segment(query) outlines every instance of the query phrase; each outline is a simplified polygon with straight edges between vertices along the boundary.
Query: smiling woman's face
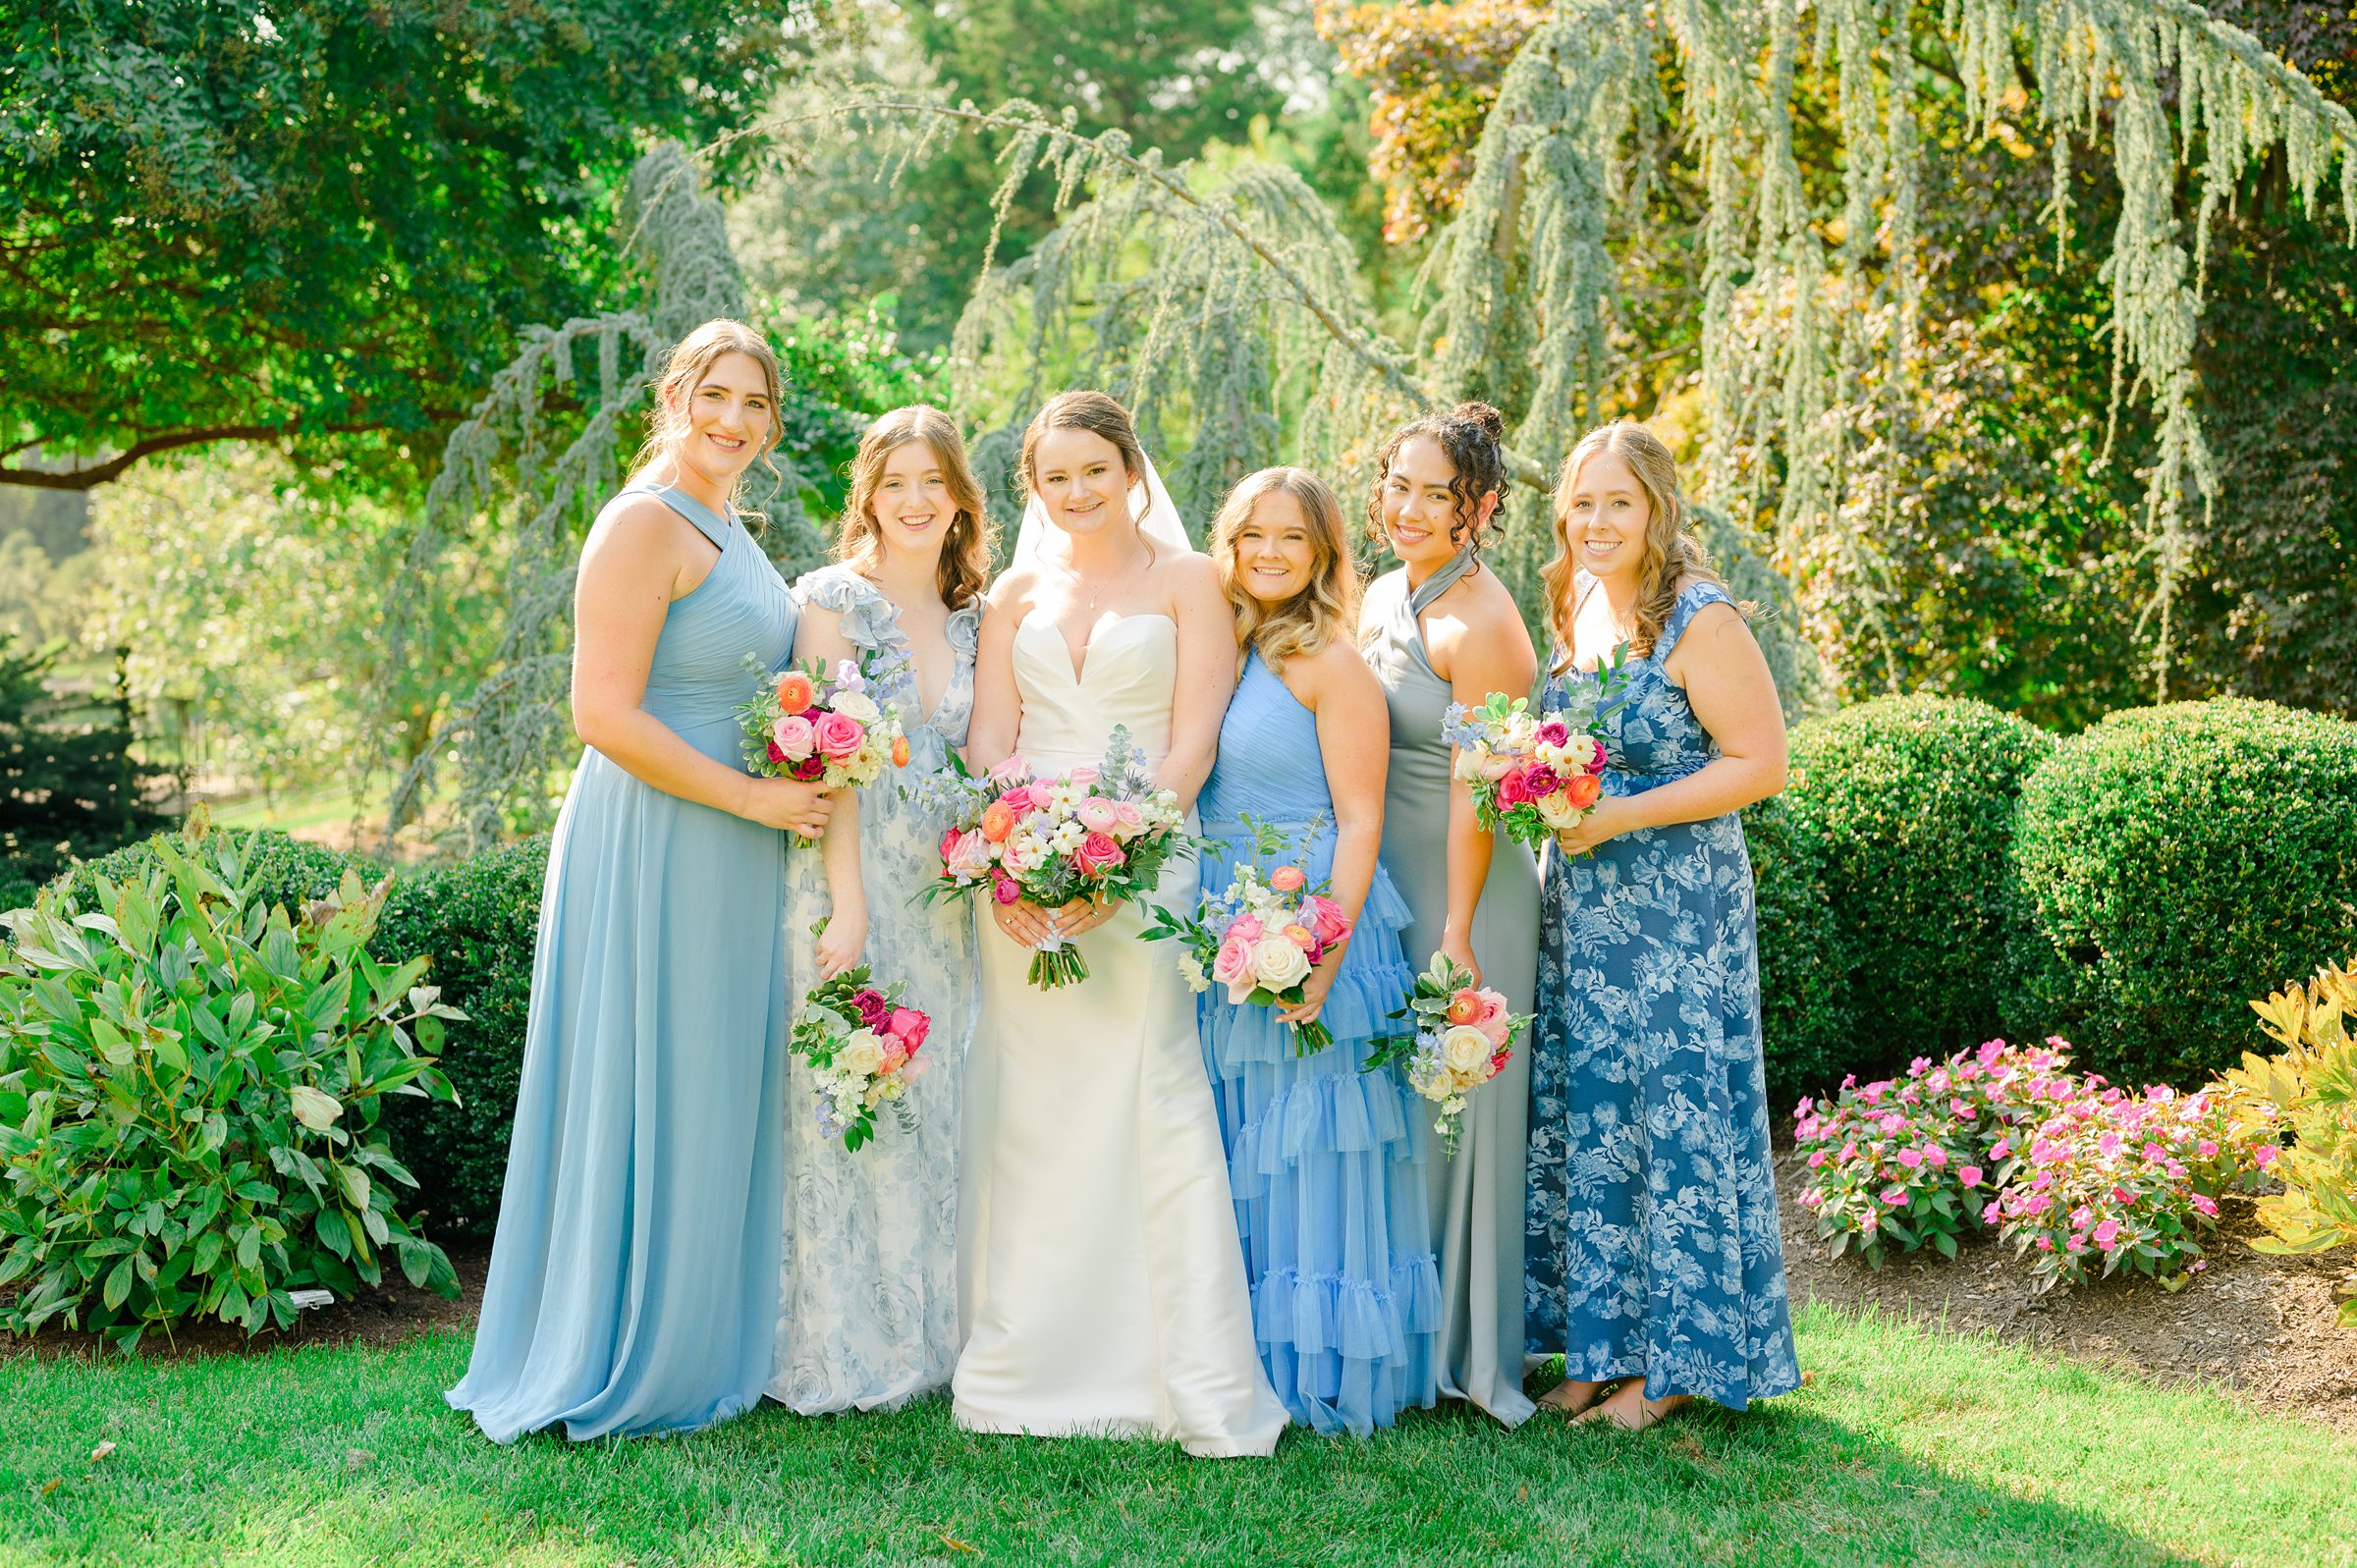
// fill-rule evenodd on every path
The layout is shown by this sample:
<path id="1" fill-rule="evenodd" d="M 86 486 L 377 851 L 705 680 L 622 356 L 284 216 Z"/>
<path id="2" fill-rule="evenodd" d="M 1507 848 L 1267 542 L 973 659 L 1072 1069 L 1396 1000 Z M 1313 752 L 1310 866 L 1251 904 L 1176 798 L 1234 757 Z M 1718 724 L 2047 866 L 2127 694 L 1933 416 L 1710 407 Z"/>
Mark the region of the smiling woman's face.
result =
<path id="1" fill-rule="evenodd" d="M 867 511 L 888 548 L 920 556 L 938 555 L 957 514 L 942 464 L 929 442 L 921 438 L 904 442 L 889 453 Z"/>
<path id="2" fill-rule="evenodd" d="M 776 415 L 762 366 L 746 353 L 730 352 L 717 356 L 688 394 L 683 410 L 688 428 L 678 449 L 680 461 L 725 488 L 731 486 L 765 447 Z"/>
<path id="3" fill-rule="evenodd" d="M 1636 477 L 1623 460 L 1608 449 L 1592 454 L 1576 472 L 1564 501 L 1564 534 L 1579 568 L 1598 578 L 1631 576 L 1642 571 L 1647 528 L 1651 519 L 1650 502 Z"/>
<path id="4" fill-rule="evenodd" d="M 1234 579 L 1252 599 L 1265 604 L 1282 606 L 1309 587 L 1317 567 L 1317 545 L 1298 498 L 1284 489 L 1272 489 L 1256 499 L 1250 515 L 1236 528 L 1232 542 Z"/>
<path id="5" fill-rule="evenodd" d="M 1387 539 L 1396 557 L 1412 568 L 1438 567 L 1456 553 L 1459 544 L 1452 532 L 1467 521 L 1458 515 L 1459 499 L 1451 487 L 1457 471 L 1440 443 L 1428 436 L 1414 436 L 1402 443 L 1393 457 L 1381 484 L 1379 510 Z"/>
<path id="6" fill-rule="evenodd" d="M 1041 434 L 1033 453 L 1032 488 L 1050 521 L 1071 534 L 1090 534 L 1126 519 L 1130 483 L 1120 449 L 1105 437 L 1084 429 L 1062 427 Z"/>

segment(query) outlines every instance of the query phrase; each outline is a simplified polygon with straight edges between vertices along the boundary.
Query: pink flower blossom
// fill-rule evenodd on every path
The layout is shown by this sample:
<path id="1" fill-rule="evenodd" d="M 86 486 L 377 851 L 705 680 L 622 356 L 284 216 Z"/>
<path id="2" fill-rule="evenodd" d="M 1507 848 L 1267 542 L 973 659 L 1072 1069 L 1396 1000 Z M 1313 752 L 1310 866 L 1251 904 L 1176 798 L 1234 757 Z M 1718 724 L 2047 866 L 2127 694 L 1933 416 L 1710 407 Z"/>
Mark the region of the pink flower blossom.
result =
<path id="1" fill-rule="evenodd" d="M 1971 1187 L 1979 1185 L 1983 1172 L 1979 1166 L 1970 1164 L 1958 1166 L 1957 1177 L 1964 1186 Z"/>
<path id="2" fill-rule="evenodd" d="M 2095 1242 L 2102 1250 L 2108 1253 L 2116 1250 L 2118 1234 L 2121 1226 L 2116 1219 L 2105 1219 L 2093 1232 Z"/>

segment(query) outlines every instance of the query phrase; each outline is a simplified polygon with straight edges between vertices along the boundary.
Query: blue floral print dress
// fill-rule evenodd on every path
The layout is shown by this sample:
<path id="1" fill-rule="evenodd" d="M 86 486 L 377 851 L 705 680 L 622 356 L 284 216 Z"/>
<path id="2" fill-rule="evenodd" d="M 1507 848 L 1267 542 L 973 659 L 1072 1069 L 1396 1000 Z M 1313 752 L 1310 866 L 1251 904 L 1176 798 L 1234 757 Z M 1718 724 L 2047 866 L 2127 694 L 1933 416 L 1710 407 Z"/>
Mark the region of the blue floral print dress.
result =
<path id="1" fill-rule="evenodd" d="M 1584 1381 L 1642 1376 L 1647 1399 L 1693 1394 L 1734 1408 L 1798 1386 L 1781 1254 L 1763 1074 L 1753 876 L 1738 815 L 1625 834 L 1573 861 L 1549 846 L 1543 894 L 1528 1159 L 1526 1333 L 1532 1354 L 1565 1354 L 1567 1377 Z M 1607 794 L 1631 796 L 1693 774 L 1719 753 L 1664 666 L 1696 613 L 1729 597 L 1714 583 L 1684 589 L 1650 655 L 1628 661 L 1617 704 L 1604 715 Z M 1567 681 L 1597 678 L 1571 670 L 1548 682 L 1547 698 L 1560 704 Z"/>

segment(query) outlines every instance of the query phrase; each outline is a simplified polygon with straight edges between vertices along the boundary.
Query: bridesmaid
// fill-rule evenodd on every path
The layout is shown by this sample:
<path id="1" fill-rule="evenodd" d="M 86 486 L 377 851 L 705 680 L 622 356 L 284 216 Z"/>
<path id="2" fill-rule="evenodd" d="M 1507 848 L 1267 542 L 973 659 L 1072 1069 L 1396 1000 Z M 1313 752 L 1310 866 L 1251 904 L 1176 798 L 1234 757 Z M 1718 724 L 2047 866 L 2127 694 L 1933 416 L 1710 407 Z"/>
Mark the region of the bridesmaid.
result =
<path id="1" fill-rule="evenodd" d="M 1288 1010 L 1231 1003 L 1218 988 L 1197 1000 L 1205 1054 L 1218 1104 L 1262 1361 L 1291 1417 L 1325 1434 L 1389 1428 L 1399 1408 L 1434 1404 L 1439 1294 L 1424 1189 L 1428 1121 L 1393 1070 L 1361 1076 L 1359 1065 L 1413 979 L 1398 943 L 1409 913 L 1377 861 L 1388 756 L 1385 697 L 1350 641 L 1358 587 L 1339 500 L 1321 479 L 1297 467 L 1255 472 L 1233 490 L 1214 523 L 1212 552 L 1243 644 L 1239 681 L 1221 728 L 1218 757 L 1200 799 L 1206 891 L 1224 889 L 1238 864 L 1255 862 L 1253 824 L 1284 830 L 1295 845 L 1287 856 L 1316 886 L 1332 878 L 1332 898 L 1356 928 L 1345 944 L 1331 947 L 1303 982 L 1304 1003 Z M 1335 1043 L 1306 1059 L 1295 1055 L 1291 1025 L 1323 1021 Z"/>
<path id="2" fill-rule="evenodd" d="M 1403 567 L 1375 580 L 1367 593 L 1360 633 L 1366 659 L 1388 697 L 1391 738 L 1381 855 L 1411 910 L 1405 956 L 1419 969 L 1439 950 L 1503 994 L 1514 1012 L 1531 1010 L 1535 977 L 1539 892 L 1535 860 L 1524 846 L 1479 831 L 1467 788 L 1452 780 L 1452 749 L 1441 735 L 1450 703 L 1479 704 L 1493 690 L 1525 695 L 1536 678 L 1536 656 L 1511 595 L 1478 556 L 1507 487 L 1500 414 L 1486 405 L 1469 404 L 1414 421 L 1394 434 L 1380 455 L 1369 516 Z M 1442 1299 L 1440 1393 L 1468 1400 L 1511 1428 L 1534 1409 L 1522 1391 L 1524 1151 L 1528 1061 L 1518 1051 L 1501 1075 L 1470 1097 L 1455 1154 L 1427 1166 L 1431 1228 L 1439 1243 Z"/>
<path id="3" fill-rule="evenodd" d="M 1589 433 L 1568 457 L 1554 500 L 1558 554 L 1545 569 L 1555 648 L 1550 692 L 1592 677 L 1596 663 L 1622 642 L 1631 650 L 1619 701 L 1603 720 L 1609 759 L 1601 802 L 1552 849 L 1546 888 L 1540 1003 L 1533 1047 L 1533 1115 L 1528 1205 L 1530 1351 L 1565 1354 L 1567 1379 L 1544 1403 L 1639 1430 L 1700 1395 L 1733 1408 L 1797 1387 L 1764 1094 L 1753 880 L 1738 812 L 1783 786 L 1786 743 L 1773 678 L 1743 617 L 1688 533 L 1672 456 L 1642 426 L 1622 421 Z"/>
<path id="4" fill-rule="evenodd" d="M 791 650 L 797 614 L 784 582 L 747 532 L 738 505 L 743 473 L 778 438 L 779 369 L 764 339 L 736 321 L 711 320 L 684 339 L 658 381 L 652 431 L 626 487 L 600 512 L 583 549 L 576 586 L 572 720 L 586 744 L 552 838 L 530 994 L 524 1058 L 494 1249 L 469 1369 L 446 1397 L 499 1443 L 559 1423 L 573 1439 L 694 1430 L 751 1407 L 768 1379 L 777 1304 L 788 1028 L 781 941 L 787 830 L 822 833 L 833 805 L 818 786 L 750 777 L 740 768 L 735 706 L 748 694 L 745 655 L 779 667 Z"/>
<path id="5" fill-rule="evenodd" d="M 910 751 L 906 773 L 843 797 L 820 855 L 789 858 L 786 932 L 789 1004 L 820 980 L 868 959 L 879 982 L 904 982 L 907 1001 L 934 1021 L 907 1098 L 914 1131 L 882 1114 L 874 1141 L 853 1155 L 820 1129 L 807 1065 L 794 1061 L 787 1110 L 789 1155 L 782 1296 L 770 1395 L 803 1415 L 887 1407 L 948 1383 L 959 1345 L 956 1251 L 959 1077 L 977 1000 L 972 910 L 962 899 L 924 905 L 916 897 L 937 873 L 941 821 L 898 785 L 941 769 L 966 738 L 980 610 L 992 552 L 983 497 L 953 420 L 936 407 L 910 406 L 885 413 L 866 430 L 854 460 L 834 565 L 803 576 L 794 590 L 802 610 L 795 656 L 833 663 L 867 651 L 909 667 L 913 688 L 900 703 Z"/>

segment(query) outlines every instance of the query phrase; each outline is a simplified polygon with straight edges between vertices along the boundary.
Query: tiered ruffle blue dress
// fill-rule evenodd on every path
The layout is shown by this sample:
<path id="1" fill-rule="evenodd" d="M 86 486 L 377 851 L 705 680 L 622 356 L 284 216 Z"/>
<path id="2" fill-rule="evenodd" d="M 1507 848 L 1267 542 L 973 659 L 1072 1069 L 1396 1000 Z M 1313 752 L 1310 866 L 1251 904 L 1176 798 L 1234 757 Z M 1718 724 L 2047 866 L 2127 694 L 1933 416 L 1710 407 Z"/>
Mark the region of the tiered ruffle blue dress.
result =
<path id="1" fill-rule="evenodd" d="M 1389 1427 L 1400 1408 L 1434 1404 L 1440 1302 L 1423 1171 L 1430 1138 L 1426 1116 L 1394 1068 L 1362 1075 L 1358 1068 L 1413 981 L 1398 941 L 1410 912 L 1379 867 L 1322 1014 L 1335 1044 L 1304 1059 L 1294 1054 L 1293 1031 L 1270 1007 L 1234 1005 L 1218 986 L 1198 999 L 1201 1032 L 1229 1157 L 1233 1194 L 1252 1290 L 1255 1338 L 1272 1382 L 1293 1419 L 1328 1434 Z M 1217 762 L 1198 800 L 1202 831 L 1215 846 L 1205 852 L 1201 885 L 1208 894 L 1226 889 L 1237 865 L 1254 860 L 1252 821 L 1286 830 L 1313 889 L 1331 876 L 1337 833 L 1314 718 L 1256 654 L 1250 656 L 1223 724 Z"/>

